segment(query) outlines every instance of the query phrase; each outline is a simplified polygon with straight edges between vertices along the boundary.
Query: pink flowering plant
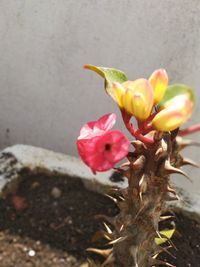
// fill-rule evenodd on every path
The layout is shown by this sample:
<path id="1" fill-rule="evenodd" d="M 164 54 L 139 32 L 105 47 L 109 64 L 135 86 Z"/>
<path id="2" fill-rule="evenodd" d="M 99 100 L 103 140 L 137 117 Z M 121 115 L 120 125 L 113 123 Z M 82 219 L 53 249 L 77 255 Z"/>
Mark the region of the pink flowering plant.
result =
<path id="1" fill-rule="evenodd" d="M 112 198 L 120 209 L 119 214 L 113 218 L 104 217 L 106 230 L 102 230 L 102 236 L 108 240 L 109 248 L 105 249 L 87 249 L 104 256 L 105 260 L 101 266 L 136 267 L 146 267 L 159 265 L 174 266 L 169 263 L 162 261 L 157 258 L 162 251 L 167 251 L 173 246 L 170 239 L 176 229 L 159 230 L 159 222 L 170 218 L 164 215 L 167 210 L 167 203 L 179 199 L 170 182 L 170 174 L 178 173 L 187 177 L 186 173 L 180 168 L 187 163 L 196 167 L 197 164 L 181 155 L 182 148 L 196 143 L 185 139 L 181 137 L 200 130 L 200 125 L 195 125 L 186 129 L 179 129 L 191 116 L 194 105 L 194 94 L 191 88 L 182 84 L 175 84 L 169 85 L 167 72 L 163 69 L 155 70 L 148 79 L 142 78 L 130 81 L 123 72 L 115 69 L 87 65 L 84 67 L 98 73 L 105 81 L 105 89 L 107 93 L 116 103 L 121 112 L 122 118 L 125 126 L 134 139 L 130 140 L 120 131 L 112 129 L 116 121 L 116 117 L 114 113 L 107 114 L 96 121 L 90 121 L 83 126 L 77 141 L 77 146 L 79 154 L 84 163 L 90 167 L 93 173 L 106 171 L 112 169 L 118 172 L 129 181 L 127 188 L 115 188 L 115 194 Z M 93 261 L 89 260 L 89 266 L 100 266 Z M 116 163 L 126 159 L 120 166 Z"/>

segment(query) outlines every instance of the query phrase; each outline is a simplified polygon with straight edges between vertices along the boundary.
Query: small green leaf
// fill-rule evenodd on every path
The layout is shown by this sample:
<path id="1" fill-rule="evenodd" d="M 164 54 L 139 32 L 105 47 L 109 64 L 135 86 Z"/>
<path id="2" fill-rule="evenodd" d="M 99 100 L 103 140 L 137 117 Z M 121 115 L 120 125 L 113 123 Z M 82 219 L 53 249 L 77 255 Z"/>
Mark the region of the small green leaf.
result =
<path id="1" fill-rule="evenodd" d="M 119 70 L 112 68 L 99 67 L 91 65 L 85 65 L 84 68 L 91 70 L 95 72 L 105 79 L 105 88 L 108 94 L 110 94 L 109 92 L 109 88 L 110 88 L 113 82 L 123 83 L 124 82 L 128 80 L 128 79 L 125 73 Z"/>
<path id="2" fill-rule="evenodd" d="M 160 231 L 160 235 L 164 237 L 162 238 L 155 238 L 155 243 L 158 245 L 164 244 L 166 242 L 170 239 L 171 239 L 175 231 L 175 229 L 169 229 L 171 230 L 166 230 Z"/>
<path id="3" fill-rule="evenodd" d="M 175 97 L 179 95 L 183 95 L 187 94 L 188 95 L 190 100 L 194 103 L 195 98 L 194 95 L 193 90 L 189 87 L 183 84 L 176 84 L 168 86 L 164 95 L 164 96 L 158 105 L 161 107 L 165 106 L 166 102 L 173 99 Z"/>

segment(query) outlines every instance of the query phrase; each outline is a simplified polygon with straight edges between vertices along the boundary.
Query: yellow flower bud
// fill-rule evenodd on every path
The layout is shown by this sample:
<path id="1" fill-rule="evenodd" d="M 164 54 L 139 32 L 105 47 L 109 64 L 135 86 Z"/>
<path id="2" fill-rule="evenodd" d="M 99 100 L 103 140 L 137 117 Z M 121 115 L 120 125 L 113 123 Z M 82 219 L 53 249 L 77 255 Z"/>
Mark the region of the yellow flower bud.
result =
<path id="1" fill-rule="evenodd" d="M 134 116 L 138 119 L 140 120 L 144 120 L 148 118 L 151 113 L 152 108 L 153 104 L 153 90 L 148 80 L 144 79 L 137 79 L 139 80 L 131 81 L 127 81 L 121 84 L 117 83 L 112 83 L 112 87 L 109 91 L 109 93 L 121 109 L 123 109 L 130 114 Z"/>
<path id="2" fill-rule="evenodd" d="M 179 95 L 170 100 L 166 102 L 162 110 L 159 112 L 157 114 L 152 121 L 152 124 L 155 129 L 162 131 L 172 131 L 179 127 L 189 119 L 192 113 L 193 107 L 193 102 L 189 99 L 188 95 Z"/>
<path id="3" fill-rule="evenodd" d="M 153 90 L 148 80 L 144 79 L 136 79 L 138 80 L 124 82 L 122 85 L 126 88 L 126 92 L 122 97 L 122 105 L 125 110 L 129 113 L 136 117 L 138 119 L 142 121 L 146 119 L 150 116 L 153 105 Z"/>
<path id="4" fill-rule="evenodd" d="M 163 69 L 158 69 L 153 72 L 149 79 L 149 81 L 154 91 L 154 103 L 158 104 L 163 97 L 165 93 L 168 83 L 168 77 L 167 72 Z"/>
<path id="5" fill-rule="evenodd" d="M 119 83 L 115 83 L 117 82 L 113 83 L 111 89 L 110 88 L 109 93 L 116 103 L 117 103 L 120 108 L 122 108 L 122 97 L 125 93 L 126 89 Z"/>

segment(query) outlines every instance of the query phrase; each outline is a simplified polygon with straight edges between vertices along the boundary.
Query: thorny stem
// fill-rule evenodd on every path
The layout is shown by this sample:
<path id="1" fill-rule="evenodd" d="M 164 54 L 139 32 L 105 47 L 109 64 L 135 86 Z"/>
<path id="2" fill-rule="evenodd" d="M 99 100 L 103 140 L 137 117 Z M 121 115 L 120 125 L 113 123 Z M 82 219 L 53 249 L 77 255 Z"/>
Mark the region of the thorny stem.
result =
<path id="1" fill-rule="evenodd" d="M 125 110 L 121 110 L 123 120 L 125 125 L 127 129 L 131 134 L 132 135 L 137 139 L 143 142 L 143 143 L 151 145 L 154 144 L 154 139 L 146 137 L 142 135 L 139 129 L 135 129 L 130 121 L 131 116 L 127 114 L 127 113 L 123 111 Z"/>
<path id="2" fill-rule="evenodd" d="M 180 136 L 184 136 L 195 133 L 196 132 L 200 131 L 200 124 L 195 124 L 197 125 L 194 125 L 185 129 L 181 130 L 180 129 L 178 135 Z"/>

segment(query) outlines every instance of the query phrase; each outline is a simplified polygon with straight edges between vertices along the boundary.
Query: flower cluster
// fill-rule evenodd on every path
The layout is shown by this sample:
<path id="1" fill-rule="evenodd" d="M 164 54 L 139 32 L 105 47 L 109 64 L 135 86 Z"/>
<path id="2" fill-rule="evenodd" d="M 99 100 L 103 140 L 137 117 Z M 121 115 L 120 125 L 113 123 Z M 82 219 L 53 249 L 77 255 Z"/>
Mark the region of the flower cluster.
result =
<path id="1" fill-rule="evenodd" d="M 193 102 L 191 98 L 191 92 L 184 90 L 178 95 L 168 99 L 162 103 L 162 100 L 166 92 L 168 84 L 168 75 L 164 69 L 160 69 L 153 72 L 149 79 L 138 79 L 134 81 L 126 81 L 120 84 L 115 82 L 113 83 L 109 92 L 111 96 L 122 110 L 124 110 L 132 116 L 133 116 L 138 120 L 144 122 L 144 126 L 146 124 L 145 122 L 150 116 L 154 118 L 147 124 L 153 129 L 161 131 L 170 131 L 174 130 L 179 127 L 188 120 L 192 113 L 193 106 Z M 155 107 L 159 110 L 152 115 L 153 107 Z M 175 92 L 172 92 L 173 95 Z"/>
<path id="2" fill-rule="evenodd" d="M 163 69 L 159 69 L 153 72 L 149 79 L 142 78 L 133 81 L 129 81 L 125 74 L 118 70 L 98 67 L 88 65 L 85 67 L 96 72 L 106 80 L 106 92 L 114 99 L 121 111 L 123 120 L 127 129 L 137 139 L 148 145 L 152 145 L 156 142 L 154 137 L 156 132 L 165 132 L 172 131 L 177 129 L 190 118 L 193 108 L 194 98 L 192 89 L 182 84 L 177 84 L 168 86 L 168 77 L 167 72 Z M 105 171 L 113 168 L 115 164 L 128 155 L 130 142 L 120 131 L 110 131 L 116 120 L 116 115 L 112 113 L 104 116 L 98 120 L 90 122 L 83 126 L 81 130 L 80 135 L 77 140 L 77 145 L 78 151 L 83 161 L 91 168 L 94 173 L 97 171 Z M 130 121 L 133 116 L 136 119 L 138 128 L 135 128 Z"/>

